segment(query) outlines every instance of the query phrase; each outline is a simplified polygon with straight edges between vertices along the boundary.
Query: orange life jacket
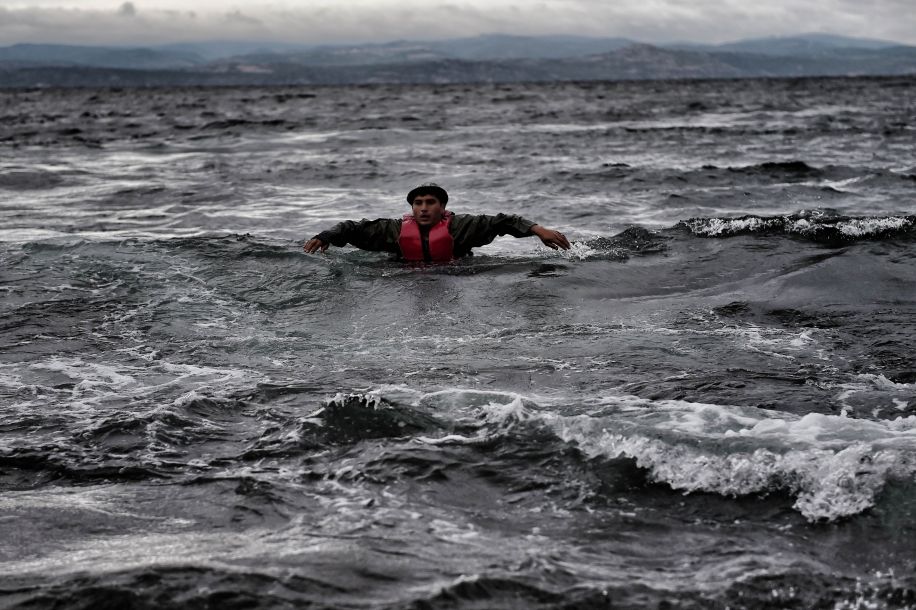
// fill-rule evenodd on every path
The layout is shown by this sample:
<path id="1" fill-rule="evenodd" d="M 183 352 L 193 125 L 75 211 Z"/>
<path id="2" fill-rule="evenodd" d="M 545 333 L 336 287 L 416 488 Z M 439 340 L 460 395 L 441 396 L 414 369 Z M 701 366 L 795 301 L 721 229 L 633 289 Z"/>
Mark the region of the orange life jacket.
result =
<path id="1" fill-rule="evenodd" d="M 446 262 L 454 260 L 453 239 L 449 231 L 449 227 L 453 214 L 447 210 L 440 221 L 429 229 L 428 233 L 424 236 L 421 232 L 419 225 L 410 213 L 403 216 L 400 235 L 398 241 L 402 256 L 406 260 L 412 261 L 439 262 Z"/>

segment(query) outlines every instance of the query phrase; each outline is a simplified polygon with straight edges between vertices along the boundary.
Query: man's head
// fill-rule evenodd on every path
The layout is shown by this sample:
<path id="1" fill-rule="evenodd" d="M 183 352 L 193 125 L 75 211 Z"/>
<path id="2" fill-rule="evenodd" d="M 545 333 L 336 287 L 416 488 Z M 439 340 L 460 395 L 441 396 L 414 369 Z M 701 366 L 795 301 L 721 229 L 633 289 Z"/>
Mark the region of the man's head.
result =
<path id="1" fill-rule="evenodd" d="M 407 195 L 407 202 L 412 205 L 415 198 L 418 196 L 432 195 L 445 207 L 448 201 L 448 195 L 445 189 L 434 183 L 427 183 L 413 188 Z"/>
<path id="2" fill-rule="evenodd" d="M 443 188 L 435 184 L 425 184 L 412 189 L 407 196 L 407 201 L 411 206 L 414 219 L 422 227 L 429 227 L 438 223 L 443 217 L 448 199 L 448 194 Z"/>

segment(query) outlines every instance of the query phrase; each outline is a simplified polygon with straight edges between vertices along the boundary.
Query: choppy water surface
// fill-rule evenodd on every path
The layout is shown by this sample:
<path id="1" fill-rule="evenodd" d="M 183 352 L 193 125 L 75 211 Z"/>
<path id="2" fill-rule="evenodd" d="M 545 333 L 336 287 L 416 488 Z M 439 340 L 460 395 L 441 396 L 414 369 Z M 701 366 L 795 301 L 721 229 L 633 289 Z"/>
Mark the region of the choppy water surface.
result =
<path id="1" fill-rule="evenodd" d="M 916 606 L 916 261 L 915 79 L 828 80 L 414 87 L 8 91 L 0 95 L 0 604 L 12 608 L 180 607 L 453 608 L 908 608 Z M 447 186 L 455 212 L 515 212 L 568 234 L 573 250 L 557 254 L 531 239 L 504 238 L 451 266 L 412 267 L 348 247 L 305 256 L 301 242 L 341 219 L 401 215 L 409 187 L 431 180 Z"/>

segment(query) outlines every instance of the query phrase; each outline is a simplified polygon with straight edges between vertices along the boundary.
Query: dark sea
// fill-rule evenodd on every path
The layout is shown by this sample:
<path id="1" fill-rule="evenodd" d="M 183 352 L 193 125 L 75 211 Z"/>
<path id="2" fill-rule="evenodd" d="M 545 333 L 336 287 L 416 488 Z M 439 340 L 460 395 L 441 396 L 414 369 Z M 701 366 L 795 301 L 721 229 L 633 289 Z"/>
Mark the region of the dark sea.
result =
<path id="1" fill-rule="evenodd" d="M 841 609 L 916 608 L 916 77 L 828 79 L 492 85 L 22 90 L 0 91 L 0 609 L 713 609 Z M 307 256 L 303 241 L 341 220 L 400 216 L 410 187 L 432 181 L 446 187 L 454 213 L 515 213 L 567 234 L 574 247 L 557 253 L 534 239 L 503 237 L 454 264 L 410 265 L 346 246 Z"/>

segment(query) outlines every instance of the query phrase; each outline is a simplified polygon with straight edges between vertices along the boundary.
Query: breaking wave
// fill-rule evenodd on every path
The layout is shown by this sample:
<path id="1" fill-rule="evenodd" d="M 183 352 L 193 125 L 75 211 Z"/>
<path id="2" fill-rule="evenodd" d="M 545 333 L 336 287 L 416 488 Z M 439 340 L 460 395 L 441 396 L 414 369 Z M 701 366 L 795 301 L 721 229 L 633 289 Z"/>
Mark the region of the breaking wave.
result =
<path id="1" fill-rule="evenodd" d="M 864 240 L 911 239 L 916 236 L 916 215 L 861 217 L 851 217 L 834 214 L 827 211 L 814 211 L 773 217 L 750 215 L 733 218 L 694 218 L 683 221 L 677 226 L 685 228 L 696 236 L 725 238 L 741 235 L 759 235 L 784 234 L 826 244 L 840 244 Z"/>

